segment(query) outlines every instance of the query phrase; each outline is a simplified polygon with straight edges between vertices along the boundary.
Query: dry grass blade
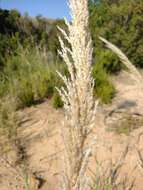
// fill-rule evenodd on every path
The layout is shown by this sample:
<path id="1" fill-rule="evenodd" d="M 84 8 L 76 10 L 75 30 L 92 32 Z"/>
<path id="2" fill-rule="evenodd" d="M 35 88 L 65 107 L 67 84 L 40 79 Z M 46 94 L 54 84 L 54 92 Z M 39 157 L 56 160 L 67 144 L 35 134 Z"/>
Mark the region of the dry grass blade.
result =
<path id="1" fill-rule="evenodd" d="M 138 165 L 140 169 L 141 174 L 143 177 L 143 156 L 141 152 L 141 149 L 140 151 L 137 147 L 136 149 L 138 156 L 139 160 L 138 161 Z"/>
<path id="2" fill-rule="evenodd" d="M 122 63 L 126 66 L 131 74 L 132 78 L 138 83 L 139 86 L 140 84 L 140 87 L 143 87 L 142 83 L 143 79 L 139 72 L 136 68 L 129 60 L 127 57 L 117 46 L 113 45 L 113 44 L 102 37 L 99 37 L 100 40 L 106 44 L 107 48 L 108 48 L 114 52 L 120 59 Z"/>
<path id="3" fill-rule="evenodd" d="M 124 151 L 116 164 L 115 167 L 112 167 L 111 178 L 111 182 L 112 184 L 117 180 L 120 168 L 123 166 L 125 159 L 128 153 L 129 147 L 128 145 L 127 145 Z"/>
<path id="4" fill-rule="evenodd" d="M 115 160 L 111 158 L 110 157 L 108 161 L 107 159 L 105 164 L 105 160 L 101 161 L 100 161 L 96 158 L 95 157 L 96 165 L 96 169 L 89 168 L 89 170 L 92 176 L 95 186 L 93 189 L 94 190 L 105 190 L 109 189 L 116 190 L 122 189 L 123 190 L 130 190 L 134 189 L 135 185 L 135 180 L 137 179 L 133 178 L 130 182 L 128 174 L 123 174 L 122 171 L 123 166 L 124 168 L 125 161 L 129 151 L 129 145 L 127 144 L 124 149 L 123 151 Z M 109 150 L 112 156 L 112 148 Z M 136 168 L 134 168 L 130 174 L 135 171 Z"/>

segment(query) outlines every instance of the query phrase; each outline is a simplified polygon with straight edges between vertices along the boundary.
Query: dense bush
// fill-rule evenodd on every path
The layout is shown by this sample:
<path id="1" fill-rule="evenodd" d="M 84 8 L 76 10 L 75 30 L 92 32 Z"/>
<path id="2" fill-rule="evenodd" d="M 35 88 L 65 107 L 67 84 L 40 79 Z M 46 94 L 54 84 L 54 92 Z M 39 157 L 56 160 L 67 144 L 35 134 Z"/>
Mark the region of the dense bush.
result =
<path id="1" fill-rule="evenodd" d="M 94 51 L 94 56 L 97 60 L 101 58 L 104 63 L 107 59 L 109 61 L 105 62 L 108 64 L 107 69 L 113 72 L 119 71 L 121 67 L 117 58 L 111 53 L 110 54 L 105 50 L 103 48 L 103 44 L 99 41 L 98 36 L 102 36 L 110 41 L 119 47 L 130 59 L 135 65 L 139 67 L 143 67 L 143 35 L 142 37 L 143 29 L 143 19 L 142 15 L 143 9 L 143 1 L 139 0 L 133 1 L 135 0 L 99 0 L 101 1 L 95 0 L 91 0 L 90 7 L 90 27 L 93 41 Z M 105 56 L 103 54 L 103 49 L 104 51 Z"/>
<path id="2" fill-rule="evenodd" d="M 102 64 L 98 63 L 93 66 L 93 77 L 95 80 L 95 93 L 94 95 L 100 98 L 101 102 L 105 103 L 106 104 L 111 102 L 112 98 L 113 98 L 115 93 L 115 89 L 111 82 L 110 83 L 109 76 L 104 68 Z"/>

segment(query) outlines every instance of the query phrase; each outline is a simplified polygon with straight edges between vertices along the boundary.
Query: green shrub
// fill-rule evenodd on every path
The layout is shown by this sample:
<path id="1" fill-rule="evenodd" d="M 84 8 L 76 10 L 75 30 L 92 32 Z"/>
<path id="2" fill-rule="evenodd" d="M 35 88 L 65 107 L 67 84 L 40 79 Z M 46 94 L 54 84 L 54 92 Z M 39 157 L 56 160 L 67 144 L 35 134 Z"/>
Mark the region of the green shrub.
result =
<path id="1" fill-rule="evenodd" d="M 108 73 L 114 73 L 114 74 L 120 71 L 123 67 L 121 63 L 115 54 L 114 54 L 109 50 L 102 49 L 102 50 L 97 48 L 95 51 L 96 51 L 95 59 L 96 59 L 97 64 L 103 66 L 98 69 L 103 69 Z"/>
<path id="2" fill-rule="evenodd" d="M 104 68 L 103 70 L 103 68 L 101 64 L 100 66 L 98 63 L 94 65 L 93 70 L 93 77 L 95 80 L 95 92 L 94 90 L 95 94 L 94 95 L 100 98 L 101 102 L 106 104 L 111 102 L 112 98 L 113 98 L 115 93 L 115 89 L 114 87 L 109 80 L 109 78 L 107 73 Z"/>
<path id="3" fill-rule="evenodd" d="M 56 109 L 63 107 L 63 103 L 60 96 L 57 92 L 55 92 L 53 98 L 53 107 Z"/>
<path id="4" fill-rule="evenodd" d="M 91 2 L 96 2 L 90 4 L 90 20 L 89 18 L 90 25 L 89 29 L 90 28 L 93 44 L 93 53 L 95 56 L 96 61 L 99 55 L 100 58 L 105 52 L 105 57 L 104 57 L 106 60 L 106 51 L 102 51 L 105 49 L 103 49 L 104 45 L 100 42 L 99 37 L 100 36 L 104 37 L 106 39 L 114 44 L 122 50 L 130 59 L 132 63 L 133 63 L 138 67 L 143 67 L 143 51 L 142 53 L 143 45 L 143 41 L 142 30 L 143 21 L 142 12 L 143 2 L 142 0 L 138 0 L 137 3 L 133 0 L 125 1 L 127 0 L 96 0 Z M 110 64 L 110 67 L 111 71 L 117 71 L 122 68 L 121 67 L 120 61 L 118 59 L 114 59 L 116 63 L 113 63 L 113 57 L 108 56 L 108 64 Z M 98 56 L 97 54 L 98 51 Z"/>

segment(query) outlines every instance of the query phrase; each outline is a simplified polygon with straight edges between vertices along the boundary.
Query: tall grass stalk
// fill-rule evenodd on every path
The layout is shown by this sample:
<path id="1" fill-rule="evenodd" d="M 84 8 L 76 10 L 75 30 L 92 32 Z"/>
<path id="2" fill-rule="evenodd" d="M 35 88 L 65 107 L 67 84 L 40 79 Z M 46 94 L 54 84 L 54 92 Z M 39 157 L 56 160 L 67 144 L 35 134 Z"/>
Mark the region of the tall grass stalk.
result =
<path id="1" fill-rule="evenodd" d="M 63 163 L 63 172 L 61 186 L 61 190 L 86 190 L 91 189 L 86 173 L 90 154 L 91 152 L 91 145 L 86 146 L 86 140 L 94 125 L 97 106 L 97 101 L 96 103 L 93 97 L 93 92 L 94 82 L 91 76 L 92 71 L 91 67 L 92 63 L 92 43 L 90 35 L 88 29 L 88 20 L 89 16 L 88 9 L 88 0 L 70 0 L 69 5 L 71 12 L 72 19 L 71 23 L 65 20 L 68 28 L 67 34 L 63 29 L 59 28 L 65 39 L 69 44 L 68 48 L 63 41 L 60 36 L 59 39 L 61 46 L 61 50 L 59 53 L 68 67 L 70 77 L 68 78 L 60 73 L 58 72 L 59 76 L 63 79 L 65 86 L 66 87 L 58 88 L 57 89 L 64 103 L 65 115 L 65 120 L 61 130 L 65 148 Z M 92 139 L 92 144 L 93 144 L 94 139 Z"/>

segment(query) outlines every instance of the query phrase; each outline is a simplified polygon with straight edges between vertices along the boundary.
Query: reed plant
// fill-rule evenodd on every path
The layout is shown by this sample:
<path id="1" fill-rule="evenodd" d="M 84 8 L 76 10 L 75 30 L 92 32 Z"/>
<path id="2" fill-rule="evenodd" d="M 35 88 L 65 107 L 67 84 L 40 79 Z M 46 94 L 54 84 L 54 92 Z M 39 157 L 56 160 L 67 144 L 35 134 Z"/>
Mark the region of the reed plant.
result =
<path id="1" fill-rule="evenodd" d="M 69 44 L 67 47 L 59 35 L 59 39 L 61 46 L 61 50 L 59 53 L 68 67 L 69 77 L 63 76 L 59 71 L 58 74 L 63 81 L 65 85 L 61 88 L 57 88 L 60 95 L 64 104 L 65 116 L 64 124 L 61 128 L 61 132 L 65 148 L 63 159 L 63 169 L 61 185 L 61 190 L 86 190 L 91 189 L 89 179 L 87 176 L 87 170 L 89 158 L 92 150 L 92 145 L 95 141 L 94 136 L 91 141 L 91 144 L 87 144 L 87 139 L 92 130 L 95 125 L 95 118 L 97 107 L 97 100 L 96 102 L 93 96 L 94 86 L 94 81 L 92 77 L 92 43 L 89 31 L 88 20 L 89 16 L 88 9 L 88 0 L 70 0 L 69 5 L 71 12 L 72 22 L 65 21 L 69 32 L 67 32 L 60 28 L 59 29 L 64 37 L 64 38 Z"/>

